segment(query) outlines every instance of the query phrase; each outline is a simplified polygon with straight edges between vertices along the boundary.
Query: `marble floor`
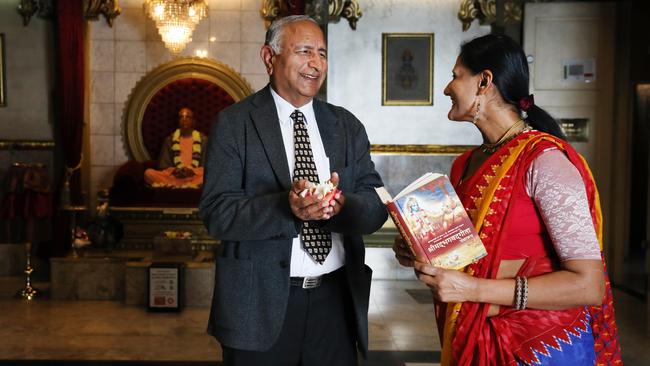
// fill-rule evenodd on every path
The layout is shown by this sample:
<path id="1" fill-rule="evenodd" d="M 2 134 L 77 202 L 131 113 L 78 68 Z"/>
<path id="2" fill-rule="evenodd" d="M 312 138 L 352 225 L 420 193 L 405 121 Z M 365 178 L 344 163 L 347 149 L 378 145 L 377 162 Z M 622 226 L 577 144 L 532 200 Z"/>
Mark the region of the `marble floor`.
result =
<path id="1" fill-rule="evenodd" d="M 116 301 L 68 301 L 41 299 L 30 302 L 13 299 L 13 295 L 21 286 L 20 278 L 0 276 L 0 365 L 194 365 L 217 365 L 222 355 L 218 343 L 204 332 L 209 308 L 196 307 L 186 308 L 180 313 L 149 313 L 142 307 L 128 306 Z M 369 316 L 370 324 L 370 358 L 361 364 L 365 366 L 427 366 L 438 365 L 440 344 L 434 325 L 433 311 L 427 289 L 416 281 L 399 281 L 375 280 L 372 286 Z M 625 365 L 650 365 L 650 337 L 645 335 L 645 302 L 620 291 L 614 291 Z M 47 290 L 47 283 L 36 283 Z"/>

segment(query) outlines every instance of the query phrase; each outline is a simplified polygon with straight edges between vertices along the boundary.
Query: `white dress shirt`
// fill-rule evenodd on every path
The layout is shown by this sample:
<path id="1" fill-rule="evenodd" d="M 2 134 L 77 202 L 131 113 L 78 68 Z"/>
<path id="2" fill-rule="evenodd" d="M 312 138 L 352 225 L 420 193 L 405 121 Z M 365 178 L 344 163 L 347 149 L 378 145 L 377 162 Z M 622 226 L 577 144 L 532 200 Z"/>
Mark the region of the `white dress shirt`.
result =
<path id="1" fill-rule="evenodd" d="M 308 132 L 314 159 L 320 182 L 324 182 L 331 178 L 329 159 L 326 155 L 316 120 L 312 101 L 298 109 L 285 100 L 271 88 L 270 88 L 276 107 L 291 179 L 293 180 L 294 160 L 293 121 L 290 116 L 297 109 L 301 111 L 305 117 L 305 124 Z M 290 276 L 296 277 L 319 276 L 334 271 L 345 264 L 345 254 L 341 234 L 332 232 L 332 248 L 323 264 L 316 263 L 302 247 L 302 242 L 299 235 L 293 239 L 290 269 Z"/>

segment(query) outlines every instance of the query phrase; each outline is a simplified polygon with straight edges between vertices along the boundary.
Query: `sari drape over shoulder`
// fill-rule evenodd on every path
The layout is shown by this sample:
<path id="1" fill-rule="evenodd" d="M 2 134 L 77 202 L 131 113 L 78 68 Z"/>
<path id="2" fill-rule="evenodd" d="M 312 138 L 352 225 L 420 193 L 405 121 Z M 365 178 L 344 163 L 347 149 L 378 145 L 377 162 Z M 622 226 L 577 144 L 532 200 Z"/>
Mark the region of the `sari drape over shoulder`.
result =
<path id="1" fill-rule="evenodd" d="M 436 303 L 436 316 L 442 342 L 442 365 L 581 365 L 590 358 L 598 365 L 622 365 L 615 321 L 611 289 L 603 257 L 603 268 L 606 280 L 606 290 L 602 305 L 590 307 L 585 306 L 560 310 L 516 309 L 502 306 L 498 315 L 487 318 L 489 304 L 471 302 L 457 303 Z M 602 217 L 597 189 L 591 173 L 584 159 L 565 141 L 539 131 L 530 131 L 521 134 L 495 152 L 472 176 L 460 182 L 472 151 L 468 151 L 456 159 L 452 167 L 451 181 L 486 247 L 488 255 L 465 269 L 467 273 L 480 278 L 496 278 L 500 262 L 504 259 L 503 249 L 509 242 L 509 234 L 528 230 L 530 234 L 519 245 L 525 260 L 517 275 L 532 277 L 559 270 L 559 262 L 544 228 L 544 224 L 531 199 L 523 190 L 526 171 L 537 157 L 548 149 L 560 149 L 578 170 L 585 186 L 592 220 L 602 250 Z"/>

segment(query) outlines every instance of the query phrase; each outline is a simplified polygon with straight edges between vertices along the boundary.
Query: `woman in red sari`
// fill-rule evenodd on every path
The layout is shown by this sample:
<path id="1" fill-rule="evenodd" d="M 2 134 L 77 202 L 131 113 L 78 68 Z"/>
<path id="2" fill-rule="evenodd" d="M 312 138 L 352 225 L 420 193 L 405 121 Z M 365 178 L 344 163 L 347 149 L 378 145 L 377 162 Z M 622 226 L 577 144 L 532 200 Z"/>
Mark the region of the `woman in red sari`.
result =
<path id="1" fill-rule="evenodd" d="M 414 266 L 419 279 L 431 288 L 435 299 L 436 316 L 442 343 L 442 365 L 597 365 L 621 364 L 611 293 L 601 253 L 602 221 L 596 186 L 586 163 L 565 140 L 557 123 L 543 110 L 534 104 L 533 96 L 528 94 L 529 78 L 527 62 L 522 48 L 507 36 L 487 35 L 464 44 L 453 70 L 453 77 L 444 92 L 453 101 L 448 116 L 450 120 L 472 122 L 483 135 L 484 144 L 463 154 L 454 162 L 450 177 L 489 254 L 461 271 L 438 268 L 414 260 L 402 240 L 397 239 L 393 249 L 401 265 Z"/>

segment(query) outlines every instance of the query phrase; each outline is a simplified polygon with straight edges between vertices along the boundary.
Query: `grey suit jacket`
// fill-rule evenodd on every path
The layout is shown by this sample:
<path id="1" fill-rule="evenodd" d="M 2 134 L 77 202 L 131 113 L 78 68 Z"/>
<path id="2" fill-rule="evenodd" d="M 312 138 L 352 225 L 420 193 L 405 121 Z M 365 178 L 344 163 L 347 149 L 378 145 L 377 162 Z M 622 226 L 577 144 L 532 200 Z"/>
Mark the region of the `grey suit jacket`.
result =
<path id="1" fill-rule="evenodd" d="M 291 185 L 289 169 L 274 101 L 268 86 L 221 112 L 212 127 L 208 143 L 203 194 L 200 204 L 200 213 L 210 234 L 221 241 L 216 258 L 216 279 L 208 330 L 222 344 L 236 349 L 261 351 L 268 350 L 275 342 L 283 325 L 289 294 L 289 269 L 292 241 L 299 233 L 301 221 L 292 214 L 288 201 L 288 194 Z M 357 345 L 364 355 L 367 351 L 367 313 L 372 269 L 364 265 L 365 250 L 361 235 L 375 232 L 387 219 L 386 209 L 373 190 L 383 183 L 370 158 L 368 137 L 362 125 L 349 111 L 314 99 L 314 108 L 319 130 L 332 171 L 338 172 L 341 178 L 339 186 L 347 199 L 340 213 L 331 219 L 323 222 L 325 228 L 343 234 L 346 257 L 345 267 L 356 316 Z"/>

